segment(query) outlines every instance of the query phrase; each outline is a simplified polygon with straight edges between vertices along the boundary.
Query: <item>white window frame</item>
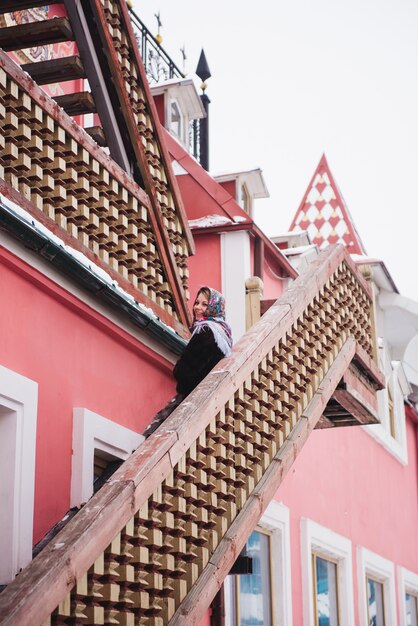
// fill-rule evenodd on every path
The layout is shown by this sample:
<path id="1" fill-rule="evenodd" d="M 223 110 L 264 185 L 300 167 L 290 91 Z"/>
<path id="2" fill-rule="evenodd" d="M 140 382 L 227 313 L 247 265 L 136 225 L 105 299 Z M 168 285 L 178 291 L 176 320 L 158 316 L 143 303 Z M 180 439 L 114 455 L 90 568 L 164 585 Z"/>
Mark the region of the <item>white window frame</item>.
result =
<path id="1" fill-rule="evenodd" d="M 321 558 L 327 559 L 337 563 L 337 584 L 340 626 L 354 626 L 353 574 L 352 569 L 352 545 L 349 539 L 336 533 L 330 529 L 308 518 L 301 518 L 301 555 L 302 577 L 303 609 L 303 626 L 315 626 L 314 606 L 314 586 L 312 562 L 312 554 L 314 553 Z"/>
<path id="2" fill-rule="evenodd" d="M 379 363 L 381 371 L 386 372 L 386 388 L 377 392 L 378 409 L 378 413 L 381 424 L 370 425 L 366 425 L 362 427 L 367 433 L 377 441 L 393 456 L 403 465 L 406 466 L 408 462 L 404 396 L 410 392 L 408 384 L 402 365 L 399 361 L 389 361 L 389 349 L 382 338 L 379 338 Z M 390 387 L 393 402 L 395 422 L 396 437 L 394 438 L 391 433 L 389 407 L 388 387 Z"/>
<path id="3" fill-rule="evenodd" d="M 396 611 L 395 578 L 395 570 L 393 562 L 392 562 L 369 550 L 361 546 L 357 547 L 358 590 L 359 612 L 359 622 L 360 626 L 368 626 L 368 606 L 366 578 L 369 577 L 383 584 L 384 602 L 384 613 L 386 626 L 397 626 Z"/>
<path id="4" fill-rule="evenodd" d="M 407 592 L 418 597 L 418 575 L 402 567 L 398 566 L 398 581 L 399 599 L 400 621 L 400 626 L 407 626 L 406 617 L 406 605 L 405 596 Z"/>
<path id="5" fill-rule="evenodd" d="M 270 535 L 271 590 L 272 594 L 271 602 L 272 606 L 272 626 L 292 626 L 291 562 L 290 541 L 290 517 L 289 510 L 284 504 L 272 500 L 259 522 L 258 527 L 269 531 Z M 230 577 L 226 577 L 225 582 L 225 611 L 226 617 L 225 626 L 232 626 L 229 622 L 231 596 Z"/>
<path id="6" fill-rule="evenodd" d="M 168 121 L 168 129 L 171 134 L 179 141 L 185 146 L 186 140 L 186 133 L 188 133 L 189 127 L 189 121 L 179 101 L 176 97 L 171 96 L 167 98 L 167 111 L 166 113 Z M 172 106 L 174 103 L 177 107 L 180 118 L 180 136 L 173 130 L 172 111 Z"/>
<path id="7" fill-rule="evenodd" d="M 38 389 L 38 383 L 5 367 L 0 366 L 0 475 L 2 504 L 0 508 L 0 584 L 6 584 L 12 581 L 18 572 L 32 560 L 34 505 L 35 468 Z"/>
<path id="8" fill-rule="evenodd" d="M 126 460 L 144 439 L 143 435 L 114 422 L 85 408 L 73 408 L 73 444 L 71 487 L 71 507 L 79 507 L 90 499 L 93 494 L 94 470 L 94 460 L 95 450 L 100 450 L 122 460 Z"/>
<path id="9" fill-rule="evenodd" d="M 235 343 L 246 331 L 246 294 L 245 283 L 250 274 L 250 239 L 247 231 L 235 231 L 233 232 L 226 232 L 221 234 L 221 262 L 222 292 L 225 298 L 227 304 L 226 317 L 232 329 L 232 333 Z M 231 258 L 236 261 L 231 263 Z"/>

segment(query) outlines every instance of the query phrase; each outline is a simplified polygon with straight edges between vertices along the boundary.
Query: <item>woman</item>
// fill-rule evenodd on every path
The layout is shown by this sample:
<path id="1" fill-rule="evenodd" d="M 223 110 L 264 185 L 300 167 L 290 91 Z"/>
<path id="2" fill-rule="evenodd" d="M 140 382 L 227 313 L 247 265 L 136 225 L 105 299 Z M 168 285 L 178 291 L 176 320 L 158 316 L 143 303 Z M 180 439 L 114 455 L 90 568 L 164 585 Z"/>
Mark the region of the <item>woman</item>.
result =
<path id="1" fill-rule="evenodd" d="M 193 307 L 193 323 L 191 329 L 191 338 L 182 355 L 174 368 L 173 373 L 177 383 L 176 389 L 177 395 L 157 414 L 144 432 L 145 438 L 154 432 L 158 427 L 182 401 L 203 379 L 221 359 L 231 354 L 232 342 L 231 330 L 225 319 L 225 299 L 217 290 L 207 287 L 202 287 L 198 292 Z"/>

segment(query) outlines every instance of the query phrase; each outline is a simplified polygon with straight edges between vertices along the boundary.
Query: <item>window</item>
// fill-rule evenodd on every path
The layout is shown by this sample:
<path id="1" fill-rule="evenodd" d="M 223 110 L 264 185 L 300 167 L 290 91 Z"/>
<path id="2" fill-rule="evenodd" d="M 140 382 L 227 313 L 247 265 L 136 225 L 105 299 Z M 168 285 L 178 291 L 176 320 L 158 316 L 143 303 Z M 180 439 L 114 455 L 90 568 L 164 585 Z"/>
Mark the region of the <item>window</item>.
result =
<path id="1" fill-rule="evenodd" d="M 354 626 L 353 590 L 351 544 L 350 540 L 309 519 L 301 519 L 301 555 L 304 626 Z"/>
<path id="2" fill-rule="evenodd" d="M 71 507 L 79 507 L 86 502 L 94 493 L 95 475 L 98 479 L 103 469 L 110 470 L 109 464 L 118 460 L 126 460 L 143 440 L 143 436 L 125 427 L 84 408 L 75 408 L 73 412 L 73 447 L 71 489 Z"/>
<path id="3" fill-rule="evenodd" d="M 398 570 L 399 592 L 400 616 L 400 626 L 418 626 L 418 575 L 399 566 Z"/>
<path id="4" fill-rule="evenodd" d="M 180 139 L 182 139 L 183 130 L 182 125 L 182 117 L 180 109 L 178 103 L 173 99 L 170 106 L 170 131 L 174 134 Z"/>
<path id="5" fill-rule="evenodd" d="M 316 626 L 339 626 L 338 609 L 338 592 L 337 573 L 338 563 L 327 560 L 315 554 L 312 555 L 313 563 L 314 593 L 314 614 Z"/>
<path id="6" fill-rule="evenodd" d="M 252 560 L 252 574 L 238 575 L 231 576 L 231 588 L 233 596 L 233 606 L 232 610 L 235 624 L 241 626 L 272 626 L 272 618 L 271 601 L 272 597 L 271 584 L 270 541 L 270 536 L 261 530 L 256 530 L 250 536 L 246 545 L 246 553 Z"/>
<path id="7" fill-rule="evenodd" d="M 407 592 L 405 595 L 406 617 L 406 622 L 407 626 L 418 626 L 418 596 L 414 595 Z"/>
<path id="8" fill-rule="evenodd" d="M 122 464 L 122 460 L 104 451 L 95 449 L 94 452 L 93 469 L 93 491 L 95 494 L 118 468 Z"/>
<path id="9" fill-rule="evenodd" d="M 37 405 L 38 387 L 37 383 L 7 368 L 0 366 L 0 466 L 1 488 L 0 525 L 0 585 L 10 583 L 17 573 L 31 561 L 32 555 L 34 500 L 36 434 L 37 420 Z"/>
<path id="10" fill-rule="evenodd" d="M 370 577 L 367 577 L 367 598 L 368 622 L 369 626 L 385 626 L 384 607 L 384 592 L 383 583 L 377 581 Z"/>
<path id="11" fill-rule="evenodd" d="M 247 555 L 253 558 L 253 573 L 249 575 L 232 575 L 227 577 L 224 583 L 226 626 L 287 626 L 292 624 L 290 554 L 289 513 L 288 508 L 274 500 L 267 508 L 260 521 L 259 527 L 252 533 L 246 545 Z"/>
<path id="12" fill-rule="evenodd" d="M 391 388 L 392 384 L 388 383 L 387 390 L 388 407 L 389 419 L 389 427 L 390 435 L 396 440 L 396 416 L 394 404 L 392 394 Z"/>
<path id="13" fill-rule="evenodd" d="M 241 189 L 241 202 L 239 203 L 242 209 L 243 208 L 250 216 L 252 212 L 252 206 L 251 197 L 246 184 L 242 182 Z"/>
<path id="14" fill-rule="evenodd" d="M 396 624 L 396 605 L 394 581 L 394 568 L 393 563 L 374 553 L 362 547 L 359 547 L 357 556 L 358 572 L 358 585 L 360 620 L 360 626 L 391 626 Z"/>
<path id="15" fill-rule="evenodd" d="M 378 413 L 381 424 L 363 426 L 363 428 L 389 452 L 403 464 L 407 465 L 407 452 L 405 419 L 404 398 L 409 392 L 409 386 L 404 372 L 400 362 L 390 361 L 388 348 L 384 344 L 383 340 L 380 337 L 379 344 L 379 365 L 381 369 L 386 375 L 386 388 L 377 392 L 378 408 Z"/>

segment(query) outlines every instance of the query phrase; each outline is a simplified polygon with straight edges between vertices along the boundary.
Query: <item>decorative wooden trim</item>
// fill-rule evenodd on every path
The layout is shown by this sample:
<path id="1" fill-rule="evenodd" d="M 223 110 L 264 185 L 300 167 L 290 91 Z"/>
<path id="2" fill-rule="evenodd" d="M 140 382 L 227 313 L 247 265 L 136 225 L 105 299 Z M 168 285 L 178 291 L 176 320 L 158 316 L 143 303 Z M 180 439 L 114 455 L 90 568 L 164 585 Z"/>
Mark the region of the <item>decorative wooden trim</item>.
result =
<path id="1" fill-rule="evenodd" d="M 94 0 L 93 5 L 97 20 L 97 24 L 101 27 L 101 35 L 104 48 L 111 71 L 114 83 L 120 102 L 121 109 L 130 135 L 133 139 L 132 144 L 136 159 L 150 202 L 149 215 L 163 264 L 173 291 L 173 296 L 176 308 L 180 314 L 182 322 L 187 326 L 191 324 L 191 316 L 188 308 L 174 255 L 166 233 L 156 193 L 145 154 L 143 142 L 137 126 L 133 117 L 132 110 L 124 79 L 120 70 L 120 65 L 106 21 L 102 0 Z M 136 60 L 138 72 L 144 71 L 135 40 L 132 33 L 134 43 L 130 41 L 131 48 L 137 56 Z M 153 106 L 153 100 L 150 94 L 147 80 L 140 86 L 149 97 L 148 106 Z M 123 17 L 124 1 L 113 0 L 121 11 Z M 159 123 L 157 115 L 153 121 L 154 132 L 158 127 Z M 187 225 L 186 231 L 190 239 L 190 232 Z M 166 166 L 167 177 L 170 169 Z M 151 113 L 152 120 L 152 112 L 156 113 L 154 108 Z M 161 145 L 165 146 L 160 140 Z"/>
<path id="2" fill-rule="evenodd" d="M 323 252 L 307 273 L 297 279 L 283 296 L 238 343 L 230 357 L 222 361 L 183 402 L 157 431 L 116 471 L 111 480 L 67 526 L 0 597 L 0 615 L 7 615 L 6 624 L 18 623 L 23 625 L 42 622 L 60 602 L 52 620 L 84 614 L 101 594 L 108 621 L 120 613 L 131 613 L 132 603 L 124 604 L 125 593 L 137 579 L 144 582 L 134 606 L 147 623 L 197 624 L 243 546 L 320 417 L 339 382 L 355 357 L 358 342 L 370 356 L 372 352 L 369 312 L 371 302 L 347 264 L 345 252 L 337 247 Z M 125 562 L 124 574 L 111 584 L 105 577 Z M 116 594 L 109 601 L 110 583 Z M 234 465 L 227 462 L 234 453 Z"/>
<path id="3" fill-rule="evenodd" d="M 189 336 L 188 329 L 182 324 L 172 317 L 168 312 L 142 293 L 139 289 L 135 289 L 130 282 L 113 269 L 79 241 L 46 215 L 19 192 L 10 186 L 7 182 L 0 178 L 0 193 L 23 209 L 44 226 L 54 235 L 60 238 L 65 244 L 82 253 L 95 264 L 109 274 L 111 278 L 117 282 L 120 286 L 123 289 L 137 301 L 152 310 L 159 319 L 172 328 L 181 336 L 185 338 Z"/>
<path id="4" fill-rule="evenodd" d="M 189 252 L 192 256 L 195 252 L 195 246 L 188 223 L 187 215 L 183 203 L 177 180 L 172 170 L 171 161 L 165 141 L 163 136 L 163 132 L 159 117 L 153 97 L 151 93 L 145 69 L 136 40 L 128 10 L 127 2 L 121 1 L 120 5 L 125 31 L 128 36 L 133 51 L 140 75 L 142 86 L 146 95 L 150 112 L 154 125 L 154 131 L 157 136 L 163 162 L 168 179 L 175 199 L 176 205 L 189 248 Z"/>
<path id="5" fill-rule="evenodd" d="M 89 151 L 95 159 L 101 163 L 108 171 L 113 176 L 131 193 L 138 199 L 141 204 L 150 210 L 150 201 L 148 196 L 144 190 L 112 159 L 107 154 L 104 150 L 97 146 L 96 142 L 91 138 L 85 130 L 81 127 L 58 106 L 56 102 L 45 93 L 45 91 L 34 82 L 29 75 L 24 73 L 17 64 L 13 62 L 7 54 L 0 50 L 0 66 L 23 90 L 28 92 L 41 108 L 49 114 L 67 132 L 81 145 Z"/>

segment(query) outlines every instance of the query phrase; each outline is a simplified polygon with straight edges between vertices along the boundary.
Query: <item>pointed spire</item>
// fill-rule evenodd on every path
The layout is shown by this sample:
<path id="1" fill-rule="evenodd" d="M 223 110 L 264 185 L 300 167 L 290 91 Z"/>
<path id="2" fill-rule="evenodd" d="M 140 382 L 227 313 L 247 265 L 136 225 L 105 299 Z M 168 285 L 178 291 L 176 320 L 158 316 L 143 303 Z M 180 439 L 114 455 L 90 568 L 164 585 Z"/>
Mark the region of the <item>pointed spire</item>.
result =
<path id="1" fill-rule="evenodd" d="M 358 234 L 351 216 L 340 191 L 331 173 L 325 154 L 323 154 L 316 169 L 290 227 L 290 231 L 307 231 L 312 242 L 322 249 L 330 244 L 337 243 L 345 245 L 349 253 L 365 254 L 364 246 Z"/>
<path id="2" fill-rule="evenodd" d="M 206 80 L 211 77 L 211 74 L 206 58 L 203 48 L 202 49 L 196 71 L 197 76 L 203 81 L 201 87 L 204 92 L 206 88 Z"/>

